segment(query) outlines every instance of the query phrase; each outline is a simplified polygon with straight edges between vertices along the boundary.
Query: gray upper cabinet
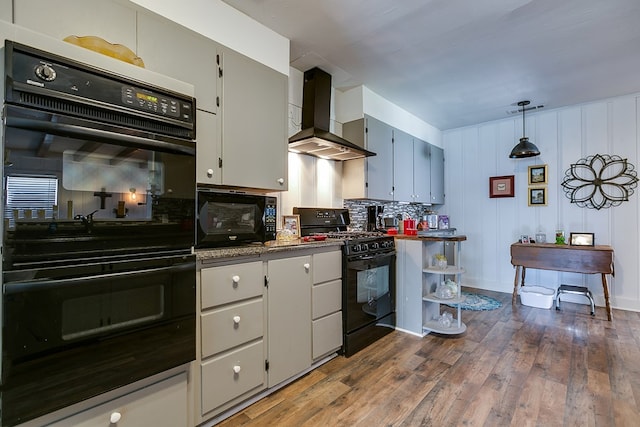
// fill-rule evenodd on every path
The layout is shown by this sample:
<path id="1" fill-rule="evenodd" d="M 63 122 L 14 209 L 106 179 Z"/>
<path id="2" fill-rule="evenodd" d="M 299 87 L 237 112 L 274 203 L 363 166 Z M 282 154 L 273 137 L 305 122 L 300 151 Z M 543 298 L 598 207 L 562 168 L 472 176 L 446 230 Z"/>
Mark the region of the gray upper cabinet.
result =
<path id="1" fill-rule="evenodd" d="M 2 20 L 8 22 L 12 22 L 13 16 L 13 9 L 12 0 L 0 0 L 0 20 Z"/>
<path id="2" fill-rule="evenodd" d="M 230 49 L 223 47 L 221 71 L 221 108 L 222 153 L 220 165 L 223 185 L 228 185 L 279 191 L 288 190 L 287 157 L 287 122 L 288 80 L 287 76 Z"/>
<path id="3" fill-rule="evenodd" d="M 431 145 L 430 148 L 430 188 L 431 192 L 430 197 L 430 203 L 435 204 L 444 204 L 445 200 L 444 185 L 444 151 L 442 148 Z"/>
<path id="4" fill-rule="evenodd" d="M 60 40 L 68 36 L 98 36 L 111 43 L 123 45 L 136 52 L 136 13 L 134 9 L 128 7 L 126 2 L 118 1 L 92 0 L 20 0 L 13 2 L 14 23 L 40 33 L 48 35 Z M 4 5 L 5 0 L 1 0 L 0 5 Z"/>
<path id="5" fill-rule="evenodd" d="M 414 182 L 414 188 L 413 197 L 411 201 L 421 203 L 432 203 L 430 200 L 431 176 L 432 169 L 431 166 L 431 155 L 433 146 L 430 144 L 415 137 L 413 140 L 414 166 L 413 172 Z"/>
<path id="6" fill-rule="evenodd" d="M 145 63 L 145 68 L 194 85 L 197 109 L 217 114 L 217 65 L 216 61 L 218 46 L 214 41 L 163 17 L 151 12 L 140 12 L 137 19 L 138 33 L 138 55 Z"/>
<path id="7" fill-rule="evenodd" d="M 397 201 L 411 201 L 415 198 L 414 183 L 414 163 L 416 160 L 414 157 L 414 145 L 412 136 L 395 128 L 393 131 L 393 183 L 394 195 L 393 199 Z"/>
<path id="8" fill-rule="evenodd" d="M 356 159 L 343 162 L 343 198 L 352 199 L 362 198 L 382 200 L 393 200 L 393 127 L 366 115 L 367 117 L 343 124 L 343 135 L 346 139 L 371 151 L 377 155 L 363 159 Z"/>

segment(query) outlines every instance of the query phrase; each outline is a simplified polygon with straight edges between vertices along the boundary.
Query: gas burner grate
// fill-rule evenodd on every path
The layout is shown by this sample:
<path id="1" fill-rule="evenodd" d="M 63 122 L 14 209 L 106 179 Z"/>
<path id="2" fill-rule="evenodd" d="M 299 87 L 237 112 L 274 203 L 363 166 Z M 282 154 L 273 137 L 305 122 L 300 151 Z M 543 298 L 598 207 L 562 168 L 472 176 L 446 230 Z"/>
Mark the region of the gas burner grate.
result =
<path id="1" fill-rule="evenodd" d="M 382 237 L 386 236 L 386 234 L 382 232 L 378 232 L 372 231 L 371 232 L 365 231 L 334 231 L 336 232 L 316 233 L 327 236 L 327 238 L 346 239 L 350 240 L 355 239 L 362 239 Z"/>

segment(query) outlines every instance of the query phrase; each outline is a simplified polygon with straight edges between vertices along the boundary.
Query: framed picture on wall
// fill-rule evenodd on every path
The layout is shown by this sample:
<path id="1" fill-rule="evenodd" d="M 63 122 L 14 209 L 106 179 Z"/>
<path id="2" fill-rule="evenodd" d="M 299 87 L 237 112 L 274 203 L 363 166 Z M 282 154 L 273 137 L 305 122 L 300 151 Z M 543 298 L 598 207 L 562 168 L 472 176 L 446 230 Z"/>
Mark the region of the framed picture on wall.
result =
<path id="1" fill-rule="evenodd" d="M 543 165 L 528 166 L 528 185 L 534 185 L 545 184 L 548 182 L 547 175 L 547 164 Z"/>
<path id="2" fill-rule="evenodd" d="M 528 202 L 529 206 L 547 206 L 547 187 L 528 187 Z"/>
<path id="3" fill-rule="evenodd" d="M 514 174 L 509 176 L 505 176 L 489 177 L 489 194 L 490 198 L 509 197 L 514 197 Z"/>

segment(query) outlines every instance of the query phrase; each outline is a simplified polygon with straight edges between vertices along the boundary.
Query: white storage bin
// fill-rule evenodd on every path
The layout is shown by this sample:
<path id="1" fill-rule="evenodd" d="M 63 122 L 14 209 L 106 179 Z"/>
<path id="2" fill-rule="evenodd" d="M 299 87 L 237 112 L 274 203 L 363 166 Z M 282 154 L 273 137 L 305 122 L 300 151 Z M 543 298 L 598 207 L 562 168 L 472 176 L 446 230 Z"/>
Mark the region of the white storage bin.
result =
<path id="1" fill-rule="evenodd" d="M 555 294 L 555 289 L 552 289 L 540 286 L 522 286 L 520 289 L 521 304 L 537 308 L 550 309 L 553 305 Z"/>

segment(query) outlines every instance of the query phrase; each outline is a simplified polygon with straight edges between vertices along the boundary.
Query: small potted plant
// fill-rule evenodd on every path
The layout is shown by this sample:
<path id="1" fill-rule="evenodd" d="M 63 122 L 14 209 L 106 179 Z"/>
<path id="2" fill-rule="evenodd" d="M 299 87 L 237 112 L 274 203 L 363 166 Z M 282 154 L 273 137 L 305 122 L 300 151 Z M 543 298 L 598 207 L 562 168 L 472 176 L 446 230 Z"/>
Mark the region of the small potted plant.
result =
<path id="1" fill-rule="evenodd" d="M 446 269 L 448 265 L 448 263 L 445 255 L 443 254 L 436 254 L 434 257 L 434 266 L 437 268 L 442 269 Z"/>

